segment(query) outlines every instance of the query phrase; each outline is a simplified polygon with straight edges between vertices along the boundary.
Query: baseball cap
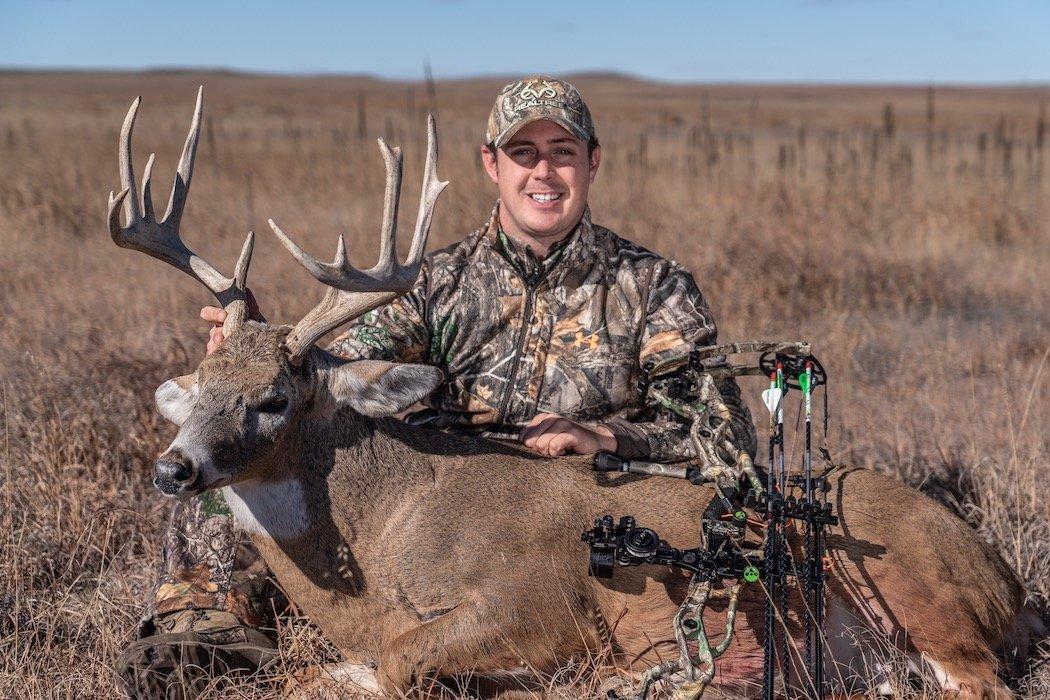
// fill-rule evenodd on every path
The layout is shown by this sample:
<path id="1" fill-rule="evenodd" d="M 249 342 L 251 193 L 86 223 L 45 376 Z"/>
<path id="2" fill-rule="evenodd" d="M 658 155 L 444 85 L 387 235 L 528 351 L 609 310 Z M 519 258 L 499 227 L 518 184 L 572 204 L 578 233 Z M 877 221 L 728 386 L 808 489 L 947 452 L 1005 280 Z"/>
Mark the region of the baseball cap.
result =
<path id="1" fill-rule="evenodd" d="M 557 123 L 582 141 L 589 142 L 595 139 L 595 130 L 591 115 L 578 90 L 567 82 L 546 76 L 531 76 L 509 83 L 499 93 L 489 117 L 485 142 L 501 148 L 520 128 L 534 121 L 547 120 Z"/>

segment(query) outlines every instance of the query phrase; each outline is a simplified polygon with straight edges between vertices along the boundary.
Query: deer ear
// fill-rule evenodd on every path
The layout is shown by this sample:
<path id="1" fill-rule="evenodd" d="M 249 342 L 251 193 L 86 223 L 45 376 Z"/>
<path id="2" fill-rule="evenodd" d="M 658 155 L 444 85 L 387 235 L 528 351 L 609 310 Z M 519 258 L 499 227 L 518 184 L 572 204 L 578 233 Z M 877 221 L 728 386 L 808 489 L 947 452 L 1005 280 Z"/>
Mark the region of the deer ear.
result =
<path id="1" fill-rule="evenodd" d="M 155 392 L 155 401 L 159 411 L 166 418 L 177 426 L 181 426 L 188 416 L 196 403 L 199 395 L 197 379 L 197 373 L 188 374 L 164 382 Z"/>
<path id="2" fill-rule="evenodd" d="M 396 414 L 429 395 L 443 380 L 443 373 L 435 367 L 419 364 L 394 363 L 384 361 L 363 360 L 349 362 L 331 368 L 329 376 L 329 391 L 339 406 L 348 405 L 361 414 L 372 417 L 382 417 Z"/>

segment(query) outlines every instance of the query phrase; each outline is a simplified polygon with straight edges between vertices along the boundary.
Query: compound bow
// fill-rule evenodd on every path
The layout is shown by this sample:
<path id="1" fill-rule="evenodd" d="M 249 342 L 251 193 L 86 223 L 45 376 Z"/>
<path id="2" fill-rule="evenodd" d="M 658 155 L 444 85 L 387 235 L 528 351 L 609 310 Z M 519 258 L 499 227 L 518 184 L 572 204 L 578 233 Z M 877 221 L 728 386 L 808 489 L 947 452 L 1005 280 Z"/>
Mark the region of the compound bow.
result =
<path id="1" fill-rule="evenodd" d="M 700 525 L 700 546 L 693 549 L 674 549 L 651 529 L 639 527 L 632 516 L 602 516 L 581 538 L 590 545 L 590 575 L 611 578 L 616 566 L 659 565 L 682 569 L 692 574 L 685 598 L 673 621 L 679 657 L 654 666 L 644 674 L 634 699 L 645 700 L 656 681 L 680 674 L 685 678 L 672 695 L 675 700 L 696 700 L 715 677 L 715 662 L 731 645 L 740 587 L 760 582 L 765 591 L 763 698 L 773 699 L 778 656 L 785 689 L 791 687 L 788 632 L 788 576 L 804 589 L 802 617 L 805 621 L 805 679 L 799 678 L 805 693 L 823 697 L 825 690 L 823 659 L 824 579 L 823 552 L 826 526 L 838 524 L 826 496 L 828 489 L 826 474 L 812 475 L 812 392 L 827 381 L 826 372 L 810 351 L 809 343 L 747 342 L 697 348 L 687 355 L 644 366 L 638 392 L 643 402 L 650 399 L 688 423 L 694 458 L 674 464 L 626 460 L 604 452 L 596 455 L 593 469 L 688 479 L 693 484 L 712 484 L 715 494 L 705 510 Z M 770 386 L 762 395 L 769 413 L 769 469 L 758 469 L 746 451 L 735 444 L 729 409 L 716 386 L 719 379 L 749 375 L 770 376 Z M 801 475 L 787 474 L 784 433 L 784 400 L 790 389 L 799 390 L 806 422 Z M 711 644 L 702 616 L 709 602 L 721 599 L 727 600 L 725 633 L 719 644 Z M 786 523 L 790 519 L 803 522 L 803 562 L 796 567 L 787 544 Z M 756 548 L 745 543 L 746 507 L 757 513 L 765 523 L 764 542 Z M 724 357 L 758 353 L 757 361 L 729 365 Z M 826 441 L 828 414 L 825 387 L 823 420 Z M 831 466 L 830 453 L 822 446 L 823 459 Z M 799 496 L 787 492 L 798 488 Z"/>

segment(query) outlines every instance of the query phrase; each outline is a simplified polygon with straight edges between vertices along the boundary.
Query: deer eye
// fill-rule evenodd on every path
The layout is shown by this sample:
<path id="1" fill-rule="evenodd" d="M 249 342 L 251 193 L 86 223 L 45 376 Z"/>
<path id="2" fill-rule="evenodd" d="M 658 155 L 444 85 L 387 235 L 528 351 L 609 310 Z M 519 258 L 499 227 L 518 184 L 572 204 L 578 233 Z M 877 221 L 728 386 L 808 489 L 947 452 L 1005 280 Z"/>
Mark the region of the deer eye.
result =
<path id="1" fill-rule="evenodd" d="M 282 396 L 274 396 L 276 397 L 269 398 L 257 407 L 257 411 L 261 413 L 267 413 L 272 414 L 282 412 L 288 404 L 288 402 L 286 398 Z"/>

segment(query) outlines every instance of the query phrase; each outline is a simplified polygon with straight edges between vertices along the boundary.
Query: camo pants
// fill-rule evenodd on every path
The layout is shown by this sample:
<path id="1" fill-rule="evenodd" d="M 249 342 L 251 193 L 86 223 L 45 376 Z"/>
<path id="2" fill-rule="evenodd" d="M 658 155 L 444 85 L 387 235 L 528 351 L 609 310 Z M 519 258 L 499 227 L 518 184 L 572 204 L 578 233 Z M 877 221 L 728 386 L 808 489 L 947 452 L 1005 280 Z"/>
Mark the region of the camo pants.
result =
<path id="1" fill-rule="evenodd" d="M 234 614 L 247 625 L 254 627 L 274 627 L 275 614 L 287 608 L 287 600 L 278 588 L 268 568 L 251 540 L 239 529 L 221 494 L 209 492 L 185 502 L 175 503 L 164 541 L 163 558 L 160 564 L 153 597 L 148 606 L 145 620 L 178 610 L 199 609 L 225 610 Z"/>

